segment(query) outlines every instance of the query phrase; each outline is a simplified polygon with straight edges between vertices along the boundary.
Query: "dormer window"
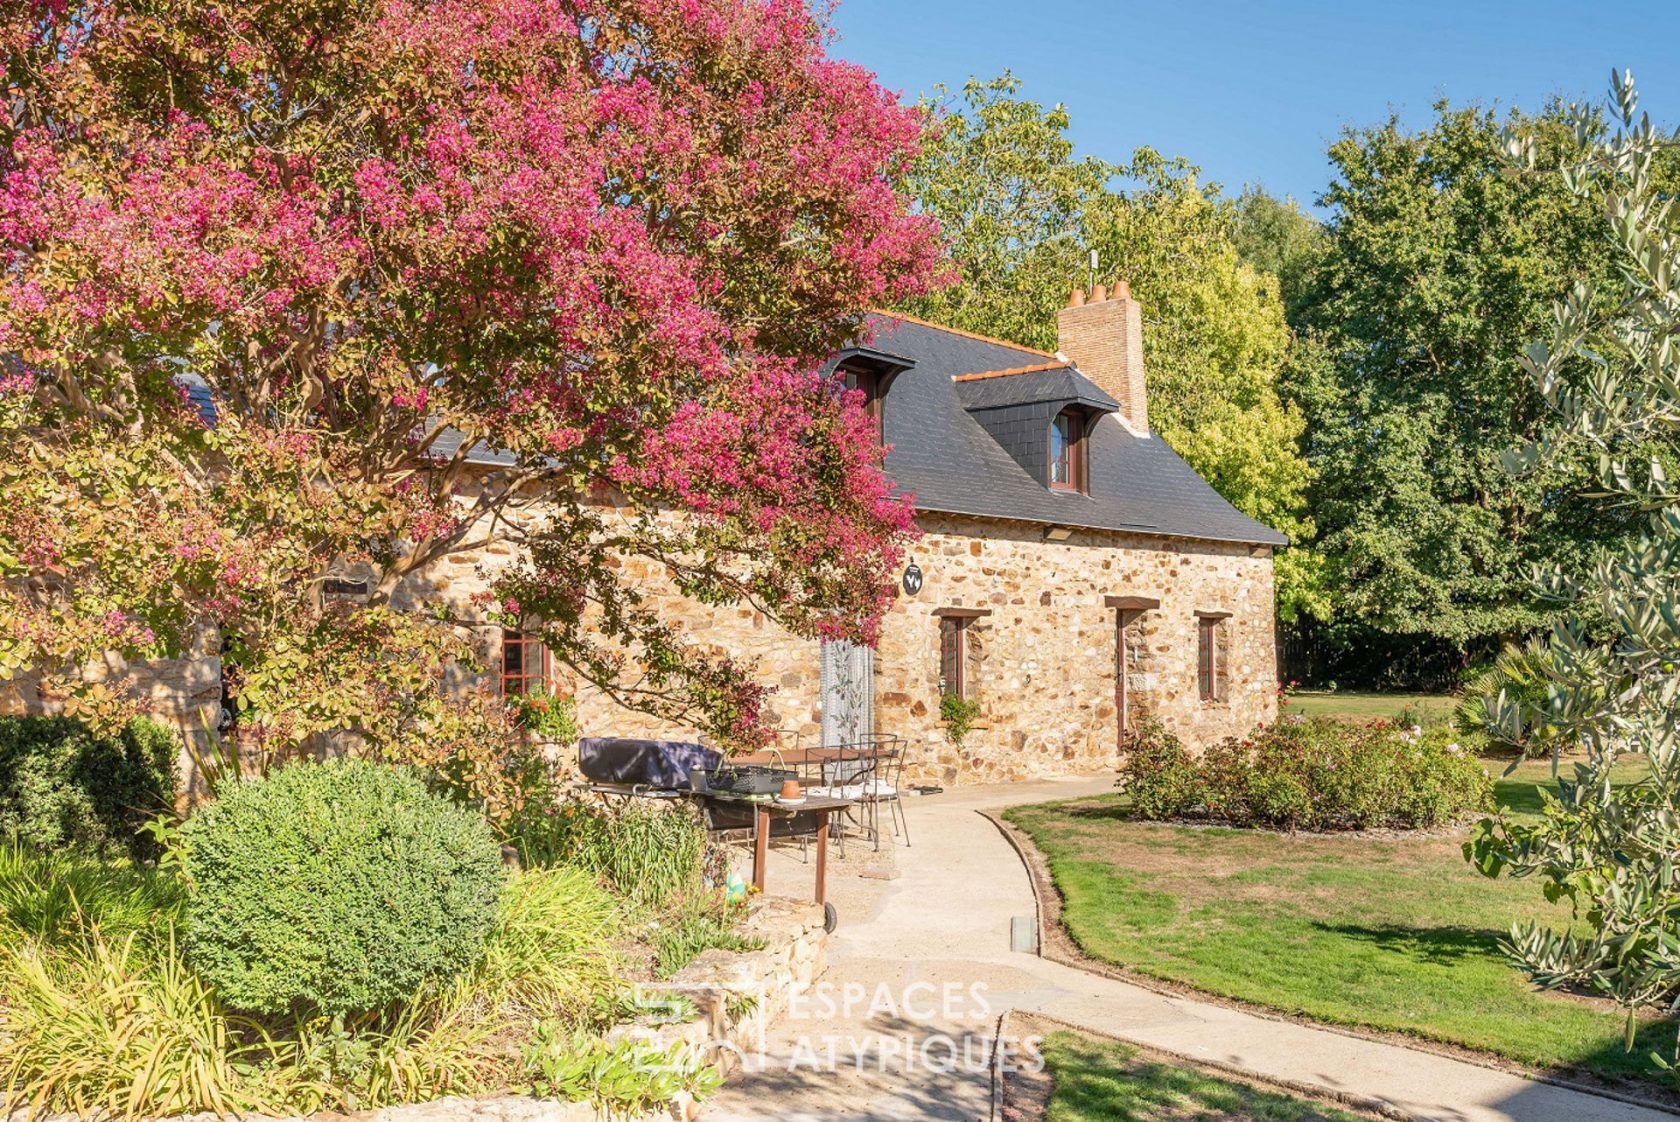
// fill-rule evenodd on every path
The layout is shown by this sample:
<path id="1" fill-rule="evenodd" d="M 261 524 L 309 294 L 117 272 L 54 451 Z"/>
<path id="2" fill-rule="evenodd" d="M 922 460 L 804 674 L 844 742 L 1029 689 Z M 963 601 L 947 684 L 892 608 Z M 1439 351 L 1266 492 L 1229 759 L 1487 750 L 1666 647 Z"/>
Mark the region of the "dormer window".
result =
<path id="1" fill-rule="evenodd" d="M 1088 478 L 1086 459 L 1085 424 L 1083 414 L 1073 409 L 1067 409 L 1056 415 L 1052 423 L 1050 434 L 1049 485 L 1051 489 L 1084 493 L 1088 490 Z"/>
<path id="2" fill-rule="evenodd" d="M 882 402 L 884 394 L 883 378 L 877 370 L 853 368 L 844 369 L 847 388 L 861 392 L 864 397 L 863 407 L 872 424 L 877 442 L 882 439 Z"/>

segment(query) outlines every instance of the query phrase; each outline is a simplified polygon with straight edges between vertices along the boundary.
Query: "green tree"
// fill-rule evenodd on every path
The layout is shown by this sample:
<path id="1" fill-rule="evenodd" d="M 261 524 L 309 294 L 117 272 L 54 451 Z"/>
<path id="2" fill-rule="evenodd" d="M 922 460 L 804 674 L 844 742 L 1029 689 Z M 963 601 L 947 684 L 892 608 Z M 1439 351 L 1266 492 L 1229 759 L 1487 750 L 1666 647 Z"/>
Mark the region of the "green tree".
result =
<path id="1" fill-rule="evenodd" d="M 1588 932 L 1516 926 L 1507 948 L 1540 985 L 1595 989 L 1629 1010 L 1627 1047 L 1634 1045 L 1637 1009 L 1656 1006 L 1673 1014 L 1680 994 L 1680 884 L 1673 859 L 1680 850 L 1680 502 L 1671 470 L 1650 449 L 1671 447 L 1680 429 L 1680 235 L 1662 165 L 1680 142 L 1680 133 L 1660 134 L 1639 114 L 1631 77 L 1617 76 L 1611 89 L 1615 134 L 1599 138 L 1595 112 L 1573 105 L 1560 113 L 1581 148 L 1563 163 L 1561 174 L 1519 177 L 1544 180 L 1596 214 L 1597 249 L 1616 272 L 1605 282 L 1578 278 L 1564 288 L 1547 327 L 1520 357 L 1556 427 L 1507 461 L 1526 474 L 1582 449 L 1595 466 L 1590 488 L 1606 504 L 1642 512 L 1639 538 L 1605 554 L 1584 573 L 1555 569 L 1536 591 L 1565 610 L 1538 665 L 1544 691 L 1502 691 L 1489 707 L 1509 740 L 1540 739 L 1546 746 L 1579 745 L 1587 754 L 1535 821 L 1505 817 L 1483 822 L 1465 852 L 1486 875 L 1536 876 L 1551 900 L 1569 900 Z M 1519 165 L 1532 170 L 1548 158 L 1545 149 L 1518 135 L 1509 146 Z"/>
<path id="2" fill-rule="evenodd" d="M 1291 368 L 1289 393 L 1307 415 L 1307 453 L 1317 475 L 1311 502 L 1341 619 L 1358 628 L 1440 643 L 1464 661 L 1475 653 L 1546 625 L 1553 611 L 1531 595 L 1527 576 L 1534 564 L 1582 564 L 1594 546 L 1623 531 L 1622 521 L 1581 500 L 1582 466 L 1565 458 L 1524 479 L 1512 478 L 1500 465 L 1502 451 L 1539 433 L 1544 413 L 1517 361 L 1522 342 L 1546 326 L 1554 296 L 1574 281 L 1608 275 L 1595 208 L 1556 179 L 1513 177 L 1501 162 L 1498 141 L 1502 124 L 1535 136 L 1537 144 L 1555 149 L 1571 133 L 1555 109 L 1538 117 L 1450 107 L 1442 102 L 1430 127 L 1410 133 L 1397 120 L 1346 135 L 1329 150 L 1337 175 L 1321 201 L 1333 209 L 1329 234 L 1294 325 L 1312 339 Z"/>
<path id="3" fill-rule="evenodd" d="M 1257 185 L 1248 185 L 1235 200 L 1235 242 L 1241 258 L 1260 272 L 1276 275 L 1288 318 L 1294 322 L 1311 277 L 1327 247 L 1327 230 L 1321 221 L 1302 210 L 1297 201 L 1290 197 L 1278 198 Z"/>
<path id="4" fill-rule="evenodd" d="M 905 309 L 924 318 L 1042 348 L 1054 349 L 1056 312 L 1065 304 L 1073 277 L 1084 277 L 1085 250 L 1080 221 L 1091 200 L 1102 195 L 1118 169 L 1093 156 L 1075 157 L 1067 132 L 1071 118 L 1062 104 L 1048 108 L 1019 97 L 1021 82 L 1007 72 L 989 82 L 971 78 L 962 91 L 960 107 L 948 87 L 935 86 L 936 99 L 923 99 L 922 108 L 939 117 L 911 171 L 908 189 L 923 211 L 938 218 L 957 264 L 960 280 L 904 303 Z"/>
<path id="5" fill-rule="evenodd" d="M 1236 210 L 1187 163 L 1141 147 L 1127 165 L 1073 155 L 1067 110 L 1022 99 L 1018 80 L 1007 74 L 988 82 L 970 80 L 957 102 L 944 95 L 940 128 L 911 170 L 910 188 L 923 210 L 938 217 L 958 266 L 957 283 L 904 305 L 915 315 L 1053 350 L 1056 313 L 1085 274 L 1088 249 L 1097 249 L 1105 280 L 1124 276 L 1144 307 L 1151 422 L 1163 438 L 1238 508 L 1304 543 L 1316 532 L 1305 510 L 1310 472 L 1298 449 L 1304 417 L 1280 399 L 1277 386 L 1293 344 L 1275 277 L 1244 262 L 1236 241 Z M 1284 619 L 1327 610 L 1313 551 L 1292 547 L 1277 558 L 1278 608 Z"/>

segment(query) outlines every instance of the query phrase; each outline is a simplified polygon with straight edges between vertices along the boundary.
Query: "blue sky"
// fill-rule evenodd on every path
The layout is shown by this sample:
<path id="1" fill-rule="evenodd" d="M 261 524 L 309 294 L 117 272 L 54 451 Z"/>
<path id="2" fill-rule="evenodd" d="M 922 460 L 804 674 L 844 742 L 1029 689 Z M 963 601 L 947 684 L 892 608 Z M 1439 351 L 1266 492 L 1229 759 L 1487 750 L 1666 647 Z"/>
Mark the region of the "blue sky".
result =
<path id="1" fill-rule="evenodd" d="M 1554 91 L 1577 99 L 1602 97 L 1612 67 L 1633 68 L 1645 107 L 1660 121 L 1680 121 L 1680 2 L 1499 2 L 1419 0 L 1410 3 L 1300 2 L 1281 4 L 1112 0 L 842 0 L 833 20 L 841 36 L 833 51 L 868 67 L 909 99 L 941 82 L 958 88 L 971 75 L 991 77 L 1008 68 L 1022 78 L 1029 98 L 1068 105 L 1079 150 L 1118 161 L 1142 144 L 1189 158 L 1232 193 L 1249 181 L 1310 204 L 1330 181 L 1325 149 L 1344 127 L 1379 123 L 1393 110 L 1416 127 L 1428 122 L 1435 99 L 1537 108 Z"/>

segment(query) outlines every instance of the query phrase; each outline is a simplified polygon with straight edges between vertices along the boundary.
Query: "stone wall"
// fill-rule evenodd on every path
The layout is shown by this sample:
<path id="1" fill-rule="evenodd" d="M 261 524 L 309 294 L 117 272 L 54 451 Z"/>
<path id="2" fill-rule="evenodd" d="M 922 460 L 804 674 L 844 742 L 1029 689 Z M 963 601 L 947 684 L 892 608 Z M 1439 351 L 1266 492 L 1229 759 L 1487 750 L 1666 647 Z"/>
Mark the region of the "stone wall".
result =
<path id="1" fill-rule="evenodd" d="M 1130 714 L 1154 714 L 1194 747 L 1246 730 L 1276 716 L 1272 558 L 1268 547 L 1077 530 L 1067 541 L 1047 541 L 1040 526 L 924 513 L 913 557 L 925 576 L 919 595 L 899 594 L 885 621 L 873 676 L 875 729 L 908 742 L 906 780 L 949 785 L 1101 771 L 1114 766 L 1119 751 L 1116 704 L 1117 612 L 1105 598 L 1126 595 L 1156 599 L 1160 607 L 1129 614 L 1124 633 Z M 768 705 L 783 748 L 818 744 L 821 730 L 820 650 L 816 642 L 794 638 L 750 606 L 712 608 L 669 594 L 664 603 L 675 626 L 704 648 L 726 652 L 776 690 Z M 214 718 L 219 697 L 219 666 L 211 657 L 107 668 L 112 680 L 132 676 L 135 691 L 191 737 Z M 951 744 L 939 716 L 939 617 L 941 607 L 986 611 L 969 623 L 971 693 L 981 706 L 980 720 L 961 745 Z M 513 547 L 495 544 L 479 554 L 450 557 L 405 582 L 395 601 L 401 607 L 445 597 L 464 611 L 491 573 L 514 560 Z M 557 687 L 576 693 L 583 734 L 693 738 L 696 733 L 620 707 L 598 691 L 566 680 Z M 1230 612 L 1222 625 L 1230 693 L 1220 702 L 1201 702 L 1197 686 L 1197 616 L 1198 612 Z M 623 576 L 647 589 L 659 590 L 666 578 L 653 562 L 632 557 L 623 561 Z M 0 696 L 11 711 L 54 711 L 20 682 Z M 476 636 L 485 665 L 497 665 L 500 629 L 484 625 Z M 484 683 L 463 672 L 455 683 L 462 688 Z"/>
<path id="2" fill-rule="evenodd" d="M 1152 714 L 1195 747 L 1276 718 L 1273 575 L 1270 549 L 1081 530 L 1064 542 L 1044 541 L 1040 527 L 924 515 L 925 536 L 914 552 L 925 581 L 917 597 L 900 596 L 884 630 L 877 666 L 877 726 L 908 738 L 916 773 L 936 782 L 998 781 L 1103 770 L 1115 766 L 1120 745 L 1116 707 L 1117 611 L 1105 602 L 1112 595 L 1159 599 L 1160 607 L 1127 616 L 1128 706 L 1133 722 Z M 979 724 L 959 746 L 950 744 L 939 719 L 939 608 L 974 608 L 991 611 L 968 624 L 980 656 L 974 661 L 972 690 L 982 709 Z M 1223 702 L 1201 702 L 1197 682 L 1197 611 L 1231 612 L 1224 624 L 1230 689 Z"/>
<path id="3" fill-rule="evenodd" d="M 907 781 L 950 785 L 1102 771 L 1115 765 L 1119 749 L 1116 691 L 1117 612 L 1105 602 L 1110 595 L 1158 598 L 1160 607 L 1127 616 L 1129 708 L 1133 721 L 1152 714 L 1196 748 L 1277 716 L 1272 561 L 1270 548 L 1079 530 L 1064 542 L 1045 541 L 1042 527 L 924 513 L 913 558 L 925 576 L 919 595 L 900 594 L 885 620 L 874 673 L 875 730 L 904 737 L 908 746 Z M 728 651 L 777 689 L 769 704 L 784 749 L 820 742 L 820 653 L 816 642 L 795 639 L 750 608 L 714 609 L 685 604 L 675 608 L 678 624 L 703 644 Z M 941 607 L 989 611 L 970 623 L 971 678 L 982 716 L 960 746 L 950 743 L 939 715 L 939 618 Z M 585 735 L 691 737 L 697 734 L 621 708 L 594 690 L 578 689 L 580 723 Z M 1222 612 L 1229 695 L 1221 702 L 1201 702 L 1197 682 L 1197 612 Z M 631 561 L 626 575 L 655 584 L 659 576 L 646 562 Z M 448 592 L 471 580 L 470 566 L 458 561 Z"/>

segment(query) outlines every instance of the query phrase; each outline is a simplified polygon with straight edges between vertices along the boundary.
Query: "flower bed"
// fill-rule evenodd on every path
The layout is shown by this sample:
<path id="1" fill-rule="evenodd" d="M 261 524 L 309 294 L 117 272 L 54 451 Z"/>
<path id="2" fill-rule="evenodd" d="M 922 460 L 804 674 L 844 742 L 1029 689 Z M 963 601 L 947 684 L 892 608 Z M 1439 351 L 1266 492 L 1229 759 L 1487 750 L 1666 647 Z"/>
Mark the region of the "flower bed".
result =
<path id="1" fill-rule="evenodd" d="M 1451 729 L 1402 728 L 1381 720 L 1356 725 L 1326 718 L 1286 718 L 1273 725 L 1258 728 L 1244 738 L 1228 738 L 1196 758 L 1157 721 L 1145 722 L 1128 738 L 1121 783 L 1130 796 L 1134 815 L 1148 819 L 1204 818 L 1242 826 L 1318 831 L 1377 828 L 1428 829 L 1491 807 L 1492 782 L 1477 758 L 1459 745 Z"/>
<path id="2" fill-rule="evenodd" d="M 430 790 L 414 773 L 371 763 L 291 764 L 268 779 L 235 781 L 182 828 L 161 826 L 158 867 L 0 842 L 0 1080 L 18 1109 L 141 1118 L 212 1113 L 279 1117 L 374 1110 L 463 1097 L 487 1104 L 467 1112 L 526 1116 L 526 1099 L 582 1099 L 584 1111 L 634 1119 L 669 1109 L 681 1117 L 719 1082 L 718 1065 L 704 1047 L 774 1013 L 788 986 L 821 970 L 821 910 L 756 900 L 749 909 L 726 900 L 699 818 L 685 807 L 638 807 L 617 816 L 566 803 L 542 816 L 552 852 L 527 844 L 525 868 L 504 868 L 497 838 L 481 816 Z"/>

